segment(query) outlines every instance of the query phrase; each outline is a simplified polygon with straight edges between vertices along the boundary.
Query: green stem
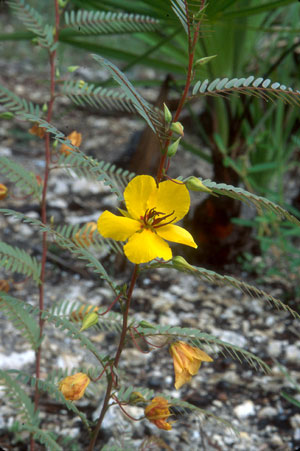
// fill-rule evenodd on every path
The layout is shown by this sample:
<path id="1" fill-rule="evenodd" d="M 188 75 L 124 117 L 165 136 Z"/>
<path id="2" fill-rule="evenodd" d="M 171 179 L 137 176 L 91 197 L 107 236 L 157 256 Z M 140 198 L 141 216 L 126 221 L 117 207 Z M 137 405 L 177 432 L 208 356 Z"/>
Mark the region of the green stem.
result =
<path id="1" fill-rule="evenodd" d="M 123 321 L 121 334 L 117 351 L 115 356 L 114 363 L 114 367 L 117 368 L 119 363 L 120 358 L 124 347 L 127 331 L 128 325 L 128 319 L 130 304 L 134 287 L 137 279 L 138 273 L 138 265 L 135 265 L 131 280 L 131 282 L 127 293 L 125 309 L 123 313 Z M 105 396 L 101 412 L 94 431 L 93 432 L 92 438 L 87 451 L 92 451 L 96 443 L 99 432 L 105 415 L 109 407 L 109 403 L 113 386 L 113 378 L 111 373 L 108 377 L 108 382 Z"/>

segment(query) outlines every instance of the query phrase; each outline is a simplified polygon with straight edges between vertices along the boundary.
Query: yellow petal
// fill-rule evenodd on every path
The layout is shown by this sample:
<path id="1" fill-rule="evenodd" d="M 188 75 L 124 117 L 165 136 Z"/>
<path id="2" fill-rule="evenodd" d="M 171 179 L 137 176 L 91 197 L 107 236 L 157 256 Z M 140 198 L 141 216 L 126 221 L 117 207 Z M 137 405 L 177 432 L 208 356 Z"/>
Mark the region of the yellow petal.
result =
<path id="1" fill-rule="evenodd" d="M 179 184 L 168 180 L 159 184 L 159 187 L 157 191 L 153 191 L 151 198 L 149 201 L 150 208 L 154 208 L 158 211 L 166 214 L 170 214 L 173 210 L 176 218 L 176 222 L 185 216 L 189 209 L 190 205 L 190 197 L 189 192 L 184 184 Z"/>
<path id="2" fill-rule="evenodd" d="M 198 348 L 193 348 L 194 352 L 194 358 L 198 359 L 202 361 L 208 362 L 212 362 L 214 360 L 202 350 Z"/>
<path id="3" fill-rule="evenodd" d="M 103 237 L 107 238 L 111 238 L 115 240 L 119 240 L 124 241 L 127 239 L 140 229 L 141 225 L 139 222 L 133 219 L 122 216 L 117 216 L 106 210 L 102 214 L 99 218 L 97 223 L 97 227 L 99 232 Z"/>
<path id="4" fill-rule="evenodd" d="M 126 206 L 129 213 L 132 218 L 138 219 L 145 214 L 146 211 L 149 207 L 149 199 L 152 193 L 157 191 L 156 183 L 153 177 L 145 175 L 141 175 L 136 177 L 131 180 L 127 186 L 124 191 L 124 197 Z"/>
<path id="5" fill-rule="evenodd" d="M 174 385 L 177 391 L 183 385 L 191 380 L 191 376 L 188 372 L 187 370 L 183 370 L 183 371 L 179 373 L 175 373 L 175 383 Z"/>
<path id="6" fill-rule="evenodd" d="M 159 227 L 156 230 L 157 234 L 162 238 L 166 240 L 182 244 L 187 245 L 191 247 L 196 248 L 198 247 L 194 240 L 192 236 L 188 231 L 181 227 L 176 225 L 170 224 L 165 226 Z"/>
<path id="7" fill-rule="evenodd" d="M 155 233 L 148 229 L 144 229 L 141 233 L 136 233 L 129 238 L 128 243 L 124 247 L 124 251 L 127 258 L 132 262 L 136 264 L 145 263 L 150 261 L 156 258 L 161 258 L 165 260 L 168 260 L 172 258 L 172 252 L 168 244 Z"/>

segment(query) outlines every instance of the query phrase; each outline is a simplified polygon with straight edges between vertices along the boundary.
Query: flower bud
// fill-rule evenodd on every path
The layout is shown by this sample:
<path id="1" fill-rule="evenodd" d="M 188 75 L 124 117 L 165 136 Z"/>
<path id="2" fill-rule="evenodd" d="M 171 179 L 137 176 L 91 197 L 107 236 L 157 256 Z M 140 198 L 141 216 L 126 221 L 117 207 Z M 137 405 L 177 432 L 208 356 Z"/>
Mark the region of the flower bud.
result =
<path id="1" fill-rule="evenodd" d="M 169 124 L 172 120 L 172 115 L 166 104 L 164 102 L 164 114 L 165 122 Z"/>
<path id="2" fill-rule="evenodd" d="M 90 378 L 86 374 L 82 373 L 77 373 L 67 377 L 62 380 L 59 384 L 59 389 L 62 393 L 66 400 L 70 400 L 72 401 L 80 399 L 84 394 L 87 387 L 90 382 Z"/>
<path id="3" fill-rule="evenodd" d="M 186 261 L 183 257 L 179 256 L 176 256 L 172 258 L 172 263 L 174 267 L 175 268 L 182 271 L 182 270 L 186 270 L 195 271 L 195 268 Z"/>
<path id="4" fill-rule="evenodd" d="M 10 112 L 4 112 L 0 114 L 0 118 L 2 119 L 9 120 L 13 118 L 14 116 L 14 114 Z"/>
<path id="5" fill-rule="evenodd" d="M 129 400 L 129 404 L 131 405 L 135 405 L 141 403 L 145 403 L 146 401 L 142 394 L 139 392 L 135 391 L 131 393 Z"/>
<path id="6" fill-rule="evenodd" d="M 197 177 L 192 176 L 185 180 L 184 183 L 188 190 L 195 191 L 199 191 L 203 192 L 212 193 L 212 190 L 205 186 Z"/>
<path id="7" fill-rule="evenodd" d="M 8 191 L 8 189 L 4 184 L 0 184 L 0 200 L 4 199 L 7 195 Z"/>
<path id="8" fill-rule="evenodd" d="M 94 312 L 95 313 L 97 312 L 99 308 L 93 305 L 88 305 L 84 304 L 80 307 L 79 311 L 77 308 L 76 310 L 71 312 L 70 316 L 70 320 L 76 322 L 83 321 L 86 315 L 88 315 L 89 312 L 92 313 Z M 92 312 L 89 311 L 91 311 L 92 309 Z"/>
<path id="9" fill-rule="evenodd" d="M 156 327 L 150 323 L 146 321 L 142 320 L 141 322 L 140 320 L 139 327 L 140 327 L 148 329 L 149 328 L 156 329 Z"/>
<path id="10" fill-rule="evenodd" d="M 68 66 L 67 68 L 68 72 L 72 72 L 71 73 L 75 71 L 80 67 L 78 66 Z"/>
<path id="11" fill-rule="evenodd" d="M 184 136 L 184 129 L 183 125 L 179 122 L 175 122 L 175 123 L 173 122 L 170 127 L 171 130 L 176 133 L 182 136 Z"/>
<path id="12" fill-rule="evenodd" d="M 97 324 L 98 322 L 98 315 L 95 311 L 84 316 L 82 323 L 82 328 L 81 326 L 80 332 L 81 332 Z"/>
<path id="13" fill-rule="evenodd" d="M 167 151 L 167 155 L 169 158 L 173 157 L 176 153 L 178 149 L 179 143 L 181 139 L 182 138 L 178 138 L 176 141 L 169 146 Z"/>
<path id="14" fill-rule="evenodd" d="M 166 421 L 171 414 L 169 408 L 170 404 L 165 398 L 161 397 L 155 397 L 145 409 L 145 415 L 148 420 L 154 424 L 159 428 L 165 430 L 171 430 L 172 428 L 171 424 Z"/>
<path id="15" fill-rule="evenodd" d="M 209 62 L 217 56 L 218 55 L 211 55 L 213 56 L 204 57 L 199 59 L 195 61 L 194 66 L 203 65 L 207 64 Z"/>

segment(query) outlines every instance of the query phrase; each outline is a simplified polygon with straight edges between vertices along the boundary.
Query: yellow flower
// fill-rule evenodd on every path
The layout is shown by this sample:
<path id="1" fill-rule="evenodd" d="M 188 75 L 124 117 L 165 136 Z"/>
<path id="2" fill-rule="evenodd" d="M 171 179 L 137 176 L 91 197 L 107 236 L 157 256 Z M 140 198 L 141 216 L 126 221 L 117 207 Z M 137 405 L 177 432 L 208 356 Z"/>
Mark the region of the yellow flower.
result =
<path id="1" fill-rule="evenodd" d="M 65 378 L 59 383 L 59 389 L 62 393 L 66 400 L 78 400 L 83 396 L 86 389 L 90 381 L 89 377 L 83 373 L 77 373 L 73 375 Z"/>
<path id="2" fill-rule="evenodd" d="M 196 248 L 197 247 L 190 233 L 181 227 L 173 224 L 186 216 L 190 206 L 190 198 L 189 193 L 185 185 L 176 183 L 170 180 L 164 181 L 157 186 L 154 178 L 146 175 L 140 175 L 131 180 L 124 191 L 124 199 L 128 211 L 120 210 L 123 216 L 117 216 L 106 210 L 102 214 L 98 220 L 98 231 L 104 237 L 122 241 L 129 240 L 124 246 L 125 256 L 135 264 L 145 263 L 157 258 L 168 260 L 172 258 L 172 252 L 165 240 L 183 244 Z"/>
<path id="3" fill-rule="evenodd" d="M 67 138 L 71 143 L 73 145 L 79 147 L 81 143 L 82 139 L 82 135 L 76 131 L 72 131 L 67 137 Z M 59 150 L 62 153 L 66 155 L 69 155 L 73 150 L 71 147 L 66 144 L 62 144 Z"/>
<path id="4" fill-rule="evenodd" d="M 161 429 L 167 430 L 171 430 L 172 428 L 171 424 L 166 422 L 166 421 L 171 414 L 169 410 L 170 403 L 164 398 L 162 397 L 154 397 L 151 402 L 145 409 L 145 415 L 147 419 Z"/>
<path id="5" fill-rule="evenodd" d="M 210 362 L 214 360 L 203 351 L 196 347 L 193 347 L 186 343 L 181 341 L 173 343 L 170 347 L 170 353 L 173 358 L 174 369 L 175 375 L 175 388 L 178 389 L 185 383 L 190 381 L 192 376 L 196 375 L 201 365 L 202 361 Z"/>

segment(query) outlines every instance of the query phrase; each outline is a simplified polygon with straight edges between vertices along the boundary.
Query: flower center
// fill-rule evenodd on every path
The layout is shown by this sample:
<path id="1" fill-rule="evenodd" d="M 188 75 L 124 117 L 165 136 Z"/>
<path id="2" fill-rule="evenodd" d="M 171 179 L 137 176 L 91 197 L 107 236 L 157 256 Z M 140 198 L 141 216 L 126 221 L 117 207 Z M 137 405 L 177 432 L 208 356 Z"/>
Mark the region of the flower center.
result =
<path id="1" fill-rule="evenodd" d="M 142 222 L 141 228 L 158 228 L 169 224 L 175 221 L 176 217 L 166 222 L 162 222 L 164 221 L 168 218 L 169 218 L 173 215 L 175 211 L 174 210 L 169 214 L 166 215 L 165 213 L 156 211 L 156 210 L 157 209 L 153 208 L 151 209 L 147 209 L 144 215 L 140 217 L 140 218 Z"/>

